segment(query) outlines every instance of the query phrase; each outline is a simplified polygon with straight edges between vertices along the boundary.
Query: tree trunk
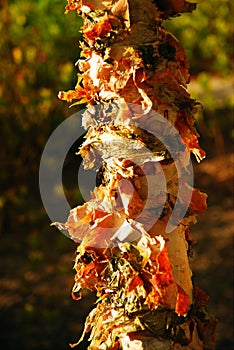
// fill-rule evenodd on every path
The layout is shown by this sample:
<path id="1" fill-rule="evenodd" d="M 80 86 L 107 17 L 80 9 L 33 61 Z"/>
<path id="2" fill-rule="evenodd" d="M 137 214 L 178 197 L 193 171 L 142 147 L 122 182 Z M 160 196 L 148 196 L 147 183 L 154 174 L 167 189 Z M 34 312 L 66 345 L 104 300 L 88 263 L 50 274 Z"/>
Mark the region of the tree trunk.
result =
<path id="1" fill-rule="evenodd" d="M 206 154 L 199 146 L 193 116 L 196 110 L 196 101 L 191 99 L 185 87 L 189 81 L 188 66 L 182 45 L 163 28 L 163 20 L 187 11 L 192 11 L 197 6 L 183 0 L 138 0 L 76 1 L 68 0 L 67 10 L 77 10 L 84 20 L 82 30 L 84 37 L 81 55 L 78 65 L 80 72 L 75 90 L 60 93 L 59 98 L 69 101 L 77 100 L 77 104 L 86 103 L 88 108 L 83 115 L 83 127 L 89 128 L 85 141 L 78 152 L 83 156 L 85 169 L 98 168 L 98 183 L 89 202 L 72 210 L 67 221 L 63 226 L 78 245 L 75 266 L 77 272 L 73 292 L 74 298 L 79 298 L 82 287 L 95 290 L 99 299 L 96 307 L 87 318 L 84 332 L 91 332 L 89 350 L 106 349 L 145 349 L 214 349 L 215 320 L 206 314 L 204 307 L 207 298 L 206 294 L 197 288 L 193 288 L 189 264 L 192 242 L 189 236 L 189 223 L 196 221 L 196 214 L 206 209 L 206 195 L 191 187 L 192 171 L 189 156 L 192 151 L 199 162 Z"/>

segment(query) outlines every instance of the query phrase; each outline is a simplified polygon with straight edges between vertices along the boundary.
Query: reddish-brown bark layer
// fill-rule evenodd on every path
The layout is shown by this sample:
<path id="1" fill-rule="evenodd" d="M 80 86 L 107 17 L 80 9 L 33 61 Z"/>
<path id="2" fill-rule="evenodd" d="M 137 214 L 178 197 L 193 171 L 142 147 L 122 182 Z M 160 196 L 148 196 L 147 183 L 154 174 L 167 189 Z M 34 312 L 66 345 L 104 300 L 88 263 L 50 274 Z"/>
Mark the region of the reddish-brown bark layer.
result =
<path id="1" fill-rule="evenodd" d="M 99 184 L 93 191 L 90 201 L 72 210 L 67 221 L 62 227 L 68 231 L 72 239 L 79 244 L 75 264 L 76 274 L 72 297 L 79 298 L 81 289 L 86 288 L 96 291 L 99 300 L 96 308 L 91 312 L 86 321 L 85 332 L 91 332 L 89 349 L 152 349 L 153 342 L 155 348 L 170 349 L 212 349 L 214 345 L 214 333 L 215 321 L 204 312 L 204 296 L 196 291 L 194 296 L 188 257 L 191 252 L 191 241 L 188 234 L 190 222 L 195 222 L 197 213 L 206 210 L 206 195 L 191 187 L 191 199 L 186 214 L 181 220 L 175 216 L 175 227 L 169 234 L 166 228 L 175 206 L 180 183 L 184 184 L 180 198 L 181 206 L 185 206 L 188 186 L 182 173 L 178 173 L 176 162 L 180 162 L 184 168 L 188 167 L 187 152 L 193 152 L 199 161 L 206 155 L 199 146 L 193 118 L 196 108 L 196 102 L 190 96 L 186 89 L 189 78 L 189 69 L 182 45 L 170 33 L 166 32 L 162 24 L 164 19 L 194 9 L 195 5 L 186 1 L 134 0 L 78 1 L 68 0 L 67 11 L 76 10 L 83 17 L 84 23 L 82 30 L 84 37 L 81 55 L 78 65 L 80 71 L 75 89 L 67 92 L 60 92 L 59 97 L 69 102 L 76 100 L 75 104 L 86 103 L 89 108 L 83 115 L 83 126 L 89 130 L 79 152 L 82 156 L 87 169 L 99 167 Z M 171 136 L 164 124 L 154 119 L 155 112 L 177 129 L 183 142 L 181 145 L 173 144 L 176 151 L 174 158 L 162 143 L 147 130 L 156 130 L 160 134 Z M 154 194 L 148 189 L 159 186 L 161 180 L 159 166 L 163 171 L 166 187 L 165 191 L 160 189 Z M 152 219 L 163 202 L 163 210 L 157 220 Z"/>

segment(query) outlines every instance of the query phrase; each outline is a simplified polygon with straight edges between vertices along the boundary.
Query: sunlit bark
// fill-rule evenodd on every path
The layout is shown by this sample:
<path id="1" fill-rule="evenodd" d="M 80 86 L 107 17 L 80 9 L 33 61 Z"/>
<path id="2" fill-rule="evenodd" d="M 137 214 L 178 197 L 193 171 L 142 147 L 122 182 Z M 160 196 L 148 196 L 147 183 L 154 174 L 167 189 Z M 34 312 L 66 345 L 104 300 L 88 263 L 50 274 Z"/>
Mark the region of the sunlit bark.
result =
<path id="1" fill-rule="evenodd" d="M 73 298 L 80 298 L 80 289 L 85 288 L 95 290 L 99 299 L 97 306 L 86 319 L 85 332 L 91 332 L 89 349 L 145 349 L 213 349 L 215 322 L 205 311 L 206 294 L 193 286 L 189 264 L 192 242 L 189 236 L 189 224 L 196 221 L 196 215 L 206 209 L 206 195 L 195 189 L 191 189 L 191 199 L 184 217 L 176 222 L 172 231 L 168 233 L 167 226 L 175 206 L 178 190 L 178 183 L 184 182 L 184 190 L 187 185 L 176 167 L 176 162 L 180 161 L 184 168 L 188 167 L 187 152 L 193 152 L 199 162 L 206 154 L 198 145 L 198 136 L 194 126 L 194 115 L 197 103 L 190 96 L 186 89 L 189 79 L 189 70 L 182 45 L 163 28 L 163 20 L 195 9 L 196 5 L 182 0 L 105 0 L 76 1 L 68 0 L 67 11 L 75 10 L 83 17 L 84 23 L 82 30 L 84 38 L 81 55 L 78 65 L 80 71 L 76 88 L 67 92 L 60 92 L 60 98 L 76 104 L 86 103 L 88 108 L 83 116 L 83 126 L 89 129 L 80 151 L 86 168 L 99 168 L 99 183 L 93 192 L 90 201 L 72 210 L 68 220 L 62 227 L 67 230 L 74 241 L 79 243 L 75 264 L 76 274 Z M 148 132 L 153 122 L 155 130 L 167 133 L 160 122 L 154 119 L 155 112 L 177 129 L 183 142 L 179 146 L 175 144 L 176 156 L 172 157 L 165 145 Z M 158 191 L 156 195 L 151 194 L 161 181 L 159 169 L 163 169 L 167 192 Z M 163 197 L 164 203 L 163 211 L 156 222 L 153 221 L 154 211 L 160 205 Z M 180 198 L 181 206 L 185 205 L 185 195 Z M 145 153 L 145 149 L 150 149 L 151 154 Z M 134 121 L 137 117 L 137 127 Z"/>

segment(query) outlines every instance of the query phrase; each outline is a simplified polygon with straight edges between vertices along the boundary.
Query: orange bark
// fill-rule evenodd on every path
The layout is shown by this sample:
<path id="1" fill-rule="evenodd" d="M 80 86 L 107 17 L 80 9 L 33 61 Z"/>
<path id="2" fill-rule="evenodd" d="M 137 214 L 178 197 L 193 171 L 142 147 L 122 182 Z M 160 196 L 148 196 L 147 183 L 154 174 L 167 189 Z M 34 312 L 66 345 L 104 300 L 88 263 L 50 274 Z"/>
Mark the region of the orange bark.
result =
<path id="1" fill-rule="evenodd" d="M 189 80 L 188 66 L 182 45 L 163 28 L 163 20 L 181 13 L 195 9 L 195 5 L 183 0 L 109 0 L 105 1 L 91 0 L 68 0 L 67 11 L 76 10 L 84 18 L 82 53 L 78 65 L 81 72 L 74 90 L 59 93 L 59 97 L 70 102 L 87 103 L 87 107 L 99 106 L 96 110 L 90 109 L 83 114 L 83 125 L 89 130 L 80 151 L 86 168 L 96 167 L 99 161 L 102 165 L 101 182 L 93 191 L 90 201 L 72 211 L 63 228 L 67 229 L 72 239 L 79 243 L 75 265 L 77 273 L 73 293 L 79 293 L 82 287 L 96 290 L 99 302 L 86 321 L 85 332 L 92 329 L 90 350 L 109 349 L 210 349 L 214 347 L 214 336 L 215 321 L 204 312 L 204 305 L 194 298 L 188 257 L 191 242 L 188 237 L 188 229 L 190 222 L 194 221 L 198 212 L 203 212 L 206 207 L 206 195 L 195 189 L 191 190 L 191 199 L 184 217 L 180 220 L 179 211 L 175 216 L 175 226 L 171 233 L 167 233 L 167 226 L 175 206 L 180 184 L 184 181 L 183 174 L 178 173 L 176 165 L 178 161 L 187 167 L 186 152 L 193 152 L 199 161 L 206 155 L 198 143 L 198 135 L 194 127 L 194 117 L 196 103 L 185 89 Z M 165 145 L 148 131 L 153 124 L 158 134 L 171 136 L 163 122 L 154 121 L 155 112 L 177 129 L 183 142 L 179 145 L 173 142 L 177 160 L 167 150 Z M 186 198 L 189 185 L 184 184 L 180 199 L 181 208 L 186 205 Z M 163 169 L 166 190 L 160 187 L 162 182 L 160 169 Z M 163 210 L 156 221 L 152 220 L 163 203 Z M 198 315 L 201 308 L 203 313 L 203 319 Z M 151 188 L 158 188 L 155 196 Z M 138 125 L 133 123 L 137 117 Z"/>

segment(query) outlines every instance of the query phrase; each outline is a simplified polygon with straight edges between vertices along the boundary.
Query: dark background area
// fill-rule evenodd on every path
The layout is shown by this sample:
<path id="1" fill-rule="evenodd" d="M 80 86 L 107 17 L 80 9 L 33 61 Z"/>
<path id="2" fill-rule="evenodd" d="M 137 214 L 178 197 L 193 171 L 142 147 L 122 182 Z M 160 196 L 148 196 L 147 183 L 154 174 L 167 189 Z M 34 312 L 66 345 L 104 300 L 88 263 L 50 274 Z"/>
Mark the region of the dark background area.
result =
<path id="1" fill-rule="evenodd" d="M 52 227 L 40 200 L 38 174 L 40 158 L 47 140 L 55 128 L 66 118 L 76 111 L 57 99 L 58 91 L 74 88 L 77 71 L 74 65 L 79 56 L 80 20 L 75 13 L 63 14 L 66 2 L 61 0 L 15 1 L 0 0 L 0 135 L 1 142 L 0 153 L 1 164 L 0 181 L 1 188 L 0 197 L 0 345 L 4 350 L 36 350 L 69 349 L 69 344 L 78 340 L 82 332 L 84 320 L 96 300 L 91 293 L 84 291 L 82 301 L 73 301 L 70 295 L 74 280 L 73 262 L 77 245 Z M 207 152 L 207 158 L 199 165 L 194 163 L 195 185 L 209 195 L 207 211 L 192 228 L 192 238 L 197 240 L 191 265 L 194 275 L 194 283 L 203 289 L 211 296 L 207 310 L 217 316 L 219 322 L 217 333 L 217 350 L 228 350 L 233 348 L 233 164 L 233 27 L 232 23 L 233 6 L 231 1 L 210 0 L 205 2 L 201 0 L 197 11 L 174 20 L 167 24 L 168 29 L 177 36 L 185 47 L 192 73 L 190 89 L 192 95 L 204 104 L 197 116 L 197 127 L 201 135 L 200 144 Z M 76 206 L 81 200 L 74 171 L 79 160 L 75 154 L 76 145 L 70 150 L 65 169 L 65 192 L 71 204 Z M 85 342 L 77 348 L 88 349 Z"/>

